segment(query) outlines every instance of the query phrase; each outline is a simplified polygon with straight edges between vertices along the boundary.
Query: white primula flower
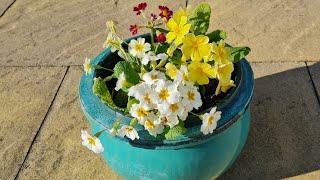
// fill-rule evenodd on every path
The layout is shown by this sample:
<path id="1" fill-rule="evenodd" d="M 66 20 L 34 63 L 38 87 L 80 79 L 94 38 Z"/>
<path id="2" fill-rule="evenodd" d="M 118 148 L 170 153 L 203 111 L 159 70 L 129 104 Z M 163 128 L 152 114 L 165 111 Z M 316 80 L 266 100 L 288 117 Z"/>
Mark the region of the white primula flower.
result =
<path id="1" fill-rule="evenodd" d="M 144 104 L 140 103 L 138 104 L 134 104 L 132 105 L 130 110 L 129 112 L 131 116 L 137 119 L 139 123 L 143 125 L 146 117 L 147 117 L 149 113 L 147 112 L 150 110 L 149 107 Z"/>
<path id="2" fill-rule="evenodd" d="M 180 93 L 181 91 L 182 101 L 183 105 L 190 109 L 191 111 L 193 108 L 198 109 L 200 106 L 201 108 L 202 103 L 201 96 L 196 87 L 192 85 L 186 85 L 184 86 L 180 86 L 179 89 Z"/>
<path id="3" fill-rule="evenodd" d="M 129 85 L 130 84 L 126 81 L 125 74 L 123 73 L 121 73 L 116 83 L 116 85 L 115 90 L 118 91 L 123 88 L 127 88 Z"/>
<path id="4" fill-rule="evenodd" d="M 216 111 L 216 107 L 213 107 L 210 112 L 203 115 L 202 116 L 202 121 L 201 129 L 200 129 L 202 133 L 206 135 L 213 132 L 214 128 L 215 130 L 217 126 L 217 122 L 220 120 L 221 116 L 221 111 Z"/>
<path id="5" fill-rule="evenodd" d="M 167 60 L 168 59 L 168 55 L 164 53 L 161 53 L 156 56 L 158 60 Z"/>
<path id="6" fill-rule="evenodd" d="M 170 114 L 172 115 L 161 115 L 160 117 L 155 123 L 159 124 L 163 124 L 169 126 L 171 128 L 175 126 L 179 123 L 179 119 L 178 119 L 177 115 L 176 115 Z"/>
<path id="7" fill-rule="evenodd" d="M 141 62 L 143 65 L 147 65 L 150 61 L 157 61 L 158 59 L 158 57 L 156 56 L 154 52 L 150 51 L 149 52 L 145 54 L 142 58 L 142 61 Z"/>
<path id="8" fill-rule="evenodd" d="M 124 125 L 119 129 L 118 134 L 119 136 L 124 137 L 126 136 L 127 137 L 132 140 L 137 139 L 139 139 L 139 136 L 136 130 L 136 128 L 135 130 L 132 126 Z"/>
<path id="9" fill-rule="evenodd" d="M 85 62 L 83 65 L 84 70 L 86 74 L 87 75 L 91 73 L 93 68 L 91 63 L 91 59 L 87 58 L 86 57 Z"/>
<path id="10" fill-rule="evenodd" d="M 160 79 L 165 79 L 165 74 L 159 71 L 153 70 L 147 73 L 144 73 L 142 77 L 143 81 L 144 81 L 148 84 L 151 85 L 153 84 Z"/>
<path id="11" fill-rule="evenodd" d="M 133 39 L 130 41 L 129 46 L 129 53 L 135 57 L 142 58 L 145 54 L 145 53 L 151 49 L 149 43 L 145 43 L 145 39 L 143 38 L 138 38 L 137 40 Z"/>
<path id="12" fill-rule="evenodd" d="M 155 137 L 159 134 L 161 134 L 162 133 L 164 128 L 163 124 L 159 123 L 158 122 L 158 118 L 154 113 L 150 113 L 146 118 L 144 125 L 145 128 L 149 133 L 150 134 Z"/>
<path id="13" fill-rule="evenodd" d="M 115 52 L 116 50 L 120 50 L 122 41 L 115 33 L 111 32 L 109 32 L 106 40 L 103 45 L 104 48 L 108 48 L 110 47 L 112 52 Z"/>
<path id="14" fill-rule="evenodd" d="M 157 105 L 164 103 L 172 104 L 178 102 L 180 98 L 180 94 L 177 89 L 177 85 L 170 81 L 160 80 L 159 79 L 156 83 L 155 93 L 153 93 L 153 97 Z"/>
<path id="15" fill-rule="evenodd" d="M 176 83 L 180 83 L 184 85 L 185 84 L 189 85 L 193 85 L 193 82 L 189 80 L 188 71 L 188 70 L 187 66 L 183 65 L 182 65 L 179 70 L 178 70 L 174 80 L 175 80 Z"/>
<path id="16" fill-rule="evenodd" d="M 103 152 L 104 150 L 104 149 L 100 141 L 97 137 L 91 136 L 87 131 L 83 130 L 81 130 L 82 145 L 86 147 L 90 150 L 97 154 Z"/>
<path id="17" fill-rule="evenodd" d="M 128 96 L 131 96 L 138 100 L 139 100 L 139 102 L 145 105 L 150 109 L 153 109 L 154 107 L 154 103 L 152 99 L 152 95 L 153 91 L 152 92 L 151 86 L 145 83 L 141 83 L 131 87 L 128 91 Z"/>
<path id="18" fill-rule="evenodd" d="M 163 103 L 158 105 L 158 109 L 160 113 L 160 114 L 165 115 L 175 115 L 179 117 L 180 119 L 184 121 L 187 118 L 189 110 L 187 107 L 183 106 L 184 105 L 180 102 L 178 102 L 171 104 Z"/>

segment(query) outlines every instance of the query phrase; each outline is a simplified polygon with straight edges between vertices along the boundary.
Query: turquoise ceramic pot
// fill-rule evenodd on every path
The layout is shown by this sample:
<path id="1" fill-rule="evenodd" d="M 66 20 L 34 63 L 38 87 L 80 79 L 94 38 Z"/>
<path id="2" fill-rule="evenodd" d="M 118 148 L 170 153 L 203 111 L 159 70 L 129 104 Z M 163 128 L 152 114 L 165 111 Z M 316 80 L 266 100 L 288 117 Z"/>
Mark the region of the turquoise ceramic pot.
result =
<path id="1" fill-rule="evenodd" d="M 237 85 L 222 101 L 218 102 L 218 108 L 222 113 L 222 117 L 218 124 L 217 128 L 211 135 L 203 135 L 200 131 L 200 124 L 190 125 L 186 134 L 177 138 L 176 140 L 167 140 L 161 141 L 153 139 L 145 132 L 141 126 L 137 128 L 141 140 L 132 141 L 125 138 L 115 137 L 105 133 L 99 137 L 105 149 L 102 156 L 113 170 L 126 179 L 168 179 L 172 180 L 177 179 L 212 179 L 217 177 L 227 170 L 230 165 L 234 162 L 244 145 L 248 134 L 250 122 L 250 104 L 253 92 L 254 82 L 252 69 L 246 60 L 242 60 L 235 65 L 235 81 Z M 84 75 L 81 80 L 79 93 L 83 111 L 89 122 L 94 133 L 106 128 L 110 129 L 113 123 L 116 118 L 122 117 L 125 123 L 131 121 L 129 117 L 110 108 L 101 102 L 99 98 L 93 94 L 92 90 L 93 82 L 93 78 L 100 73 L 96 72 L 89 75 Z M 115 64 L 114 57 L 116 56 L 107 49 L 94 59 L 93 64 L 99 64 L 111 68 Z"/>

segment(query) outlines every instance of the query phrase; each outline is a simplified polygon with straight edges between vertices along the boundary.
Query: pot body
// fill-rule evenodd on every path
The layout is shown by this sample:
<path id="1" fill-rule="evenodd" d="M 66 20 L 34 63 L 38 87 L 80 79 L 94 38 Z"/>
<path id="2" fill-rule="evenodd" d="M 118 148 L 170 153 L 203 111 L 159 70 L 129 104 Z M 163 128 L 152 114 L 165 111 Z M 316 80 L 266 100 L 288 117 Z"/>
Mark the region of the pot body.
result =
<path id="1" fill-rule="evenodd" d="M 135 179 L 168 179 L 172 180 L 179 179 L 187 180 L 200 179 L 212 179 L 216 178 L 224 172 L 236 159 L 244 145 L 249 131 L 250 117 L 250 109 L 248 108 L 236 122 L 220 133 L 216 134 L 211 138 L 205 142 L 193 146 L 189 146 L 175 149 L 150 149 L 135 147 L 130 144 L 112 136 L 106 133 L 99 137 L 105 149 L 102 155 L 106 162 L 111 166 L 113 170 L 126 179 L 134 180 Z M 97 132 L 103 129 L 102 126 L 94 121 L 89 121 L 93 132 Z"/>
<path id="2" fill-rule="evenodd" d="M 200 125 L 189 128 L 185 135 L 174 140 L 165 140 L 159 143 L 147 139 L 139 133 L 140 139 L 132 142 L 127 139 L 112 136 L 108 133 L 104 133 L 99 137 L 105 149 L 102 156 L 105 160 L 112 168 L 116 172 L 121 176 L 129 180 L 140 179 L 168 179 L 172 180 L 179 179 L 211 179 L 216 178 L 224 172 L 236 159 L 244 145 L 249 131 L 250 119 L 250 104 L 253 93 L 254 82 L 252 69 L 247 60 L 242 60 L 238 63 L 238 69 L 235 82 L 237 86 L 230 96 L 226 97 L 225 103 L 217 106 L 222 112 L 222 116 L 218 123 L 217 128 L 212 134 L 204 135 L 200 132 Z M 112 109 L 104 104 L 98 97 L 93 94 L 92 90 L 94 74 L 82 76 L 79 90 L 80 102 L 82 109 L 90 124 L 93 133 L 109 128 L 110 129 L 115 119 L 119 117 L 129 124 L 130 118 Z M 114 62 L 107 59 L 118 59 L 112 55 L 111 49 L 106 49 L 92 61 L 94 66 L 98 64 L 113 68 Z M 136 127 L 138 131 L 143 133 L 143 128 Z M 148 38 L 148 35 L 144 37 Z"/>

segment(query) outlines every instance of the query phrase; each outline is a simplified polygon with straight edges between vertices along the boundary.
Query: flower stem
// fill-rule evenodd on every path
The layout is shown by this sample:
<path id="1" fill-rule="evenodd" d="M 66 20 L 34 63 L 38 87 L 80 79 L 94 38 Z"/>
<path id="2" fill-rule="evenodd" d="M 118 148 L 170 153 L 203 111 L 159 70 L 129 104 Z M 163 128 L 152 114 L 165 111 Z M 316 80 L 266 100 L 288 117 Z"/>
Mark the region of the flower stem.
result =
<path id="1" fill-rule="evenodd" d="M 93 68 L 98 69 L 103 69 L 111 72 L 115 72 L 113 70 L 103 67 L 99 65 L 97 65 Z"/>
<path id="2" fill-rule="evenodd" d="M 189 113 L 198 117 L 201 119 L 201 116 L 197 114 L 190 111 Z"/>
<path id="3" fill-rule="evenodd" d="M 154 50 L 155 45 L 154 38 L 154 28 L 150 28 L 151 30 L 151 39 L 152 49 Z"/>

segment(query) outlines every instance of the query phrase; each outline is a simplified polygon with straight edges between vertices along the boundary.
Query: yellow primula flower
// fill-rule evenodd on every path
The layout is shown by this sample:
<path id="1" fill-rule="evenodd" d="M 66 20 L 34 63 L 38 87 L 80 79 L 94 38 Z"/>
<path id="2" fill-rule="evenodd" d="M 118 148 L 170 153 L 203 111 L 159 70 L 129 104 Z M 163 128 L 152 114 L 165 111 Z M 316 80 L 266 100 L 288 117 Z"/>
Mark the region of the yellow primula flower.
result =
<path id="1" fill-rule="evenodd" d="M 174 64 L 170 63 L 167 63 L 165 66 L 166 70 L 166 74 L 172 79 L 174 79 L 176 77 L 178 69 L 177 68 Z"/>
<path id="2" fill-rule="evenodd" d="M 188 17 L 188 16 L 190 13 L 191 6 L 186 7 L 188 8 L 182 8 L 180 7 L 178 11 L 173 15 L 173 19 L 178 23 L 179 23 L 182 16 L 184 16 Z"/>
<path id="3" fill-rule="evenodd" d="M 219 83 L 216 89 L 215 94 L 218 95 L 222 92 L 224 92 L 224 93 L 232 87 L 236 86 L 235 85 L 233 80 L 228 81 L 230 82 L 223 83 L 219 81 Z"/>
<path id="4" fill-rule="evenodd" d="M 192 61 L 196 61 L 198 62 L 202 60 L 204 58 L 210 55 L 211 49 L 212 47 L 210 43 L 209 45 L 209 39 L 207 36 L 201 35 L 196 36 L 193 34 L 188 34 L 188 36 L 187 34 L 183 40 L 182 51 L 182 52 L 185 57 L 188 58 L 190 57 Z"/>
<path id="5" fill-rule="evenodd" d="M 213 59 L 219 64 L 226 64 L 230 62 L 230 55 L 231 57 L 230 51 L 229 49 L 225 47 L 225 44 L 223 40 L 220 40 L 218 44 L 215 44 L 214 42 L 213 46 L 212 51 L 213 49 Z"/>
<path id="6" fill-rule="evenodd" d="M 206 63 L 194 62 L 193 62 L 188 66 L 189 74 L 189 78 L 192 82 L 197 83 L 200 85 L 204 85 L 209 83 L 209 78 L 213 78 L 216 76 L 216 72 L 214 68 L 210 65 Z"/>
<path id="7" fill-rule="evenodd" d="M 170 32 L 166 35 L 167 42 L 170 43 L 174 41 L 176 45 L 177 46 L 181 44 L 182 42 L 183 37 L 188 33 L 191 27 L 191 24 L 188 24 L 187 21 L 187 17 L 182 15 L 179 22 L 176 21 L 172 18 L 168 21 L 167 26 Z"/>
<path id="8" fill-rule="evenodd" d="M 215 93 L 216 93 L 216 95 L 220 94 L 222 92 L 220 91 L 225 92 L 230 88 L 234 86 L 235 86 L 233 81 L 231 79 L 231 75 L 234 70 L 234 68 L 233 63 L 229 62 L 230 63 L 220 65 L 218 64 L 215 65 L 215 68 L 216 76 L 219 81 L 219 83 Z"/>

